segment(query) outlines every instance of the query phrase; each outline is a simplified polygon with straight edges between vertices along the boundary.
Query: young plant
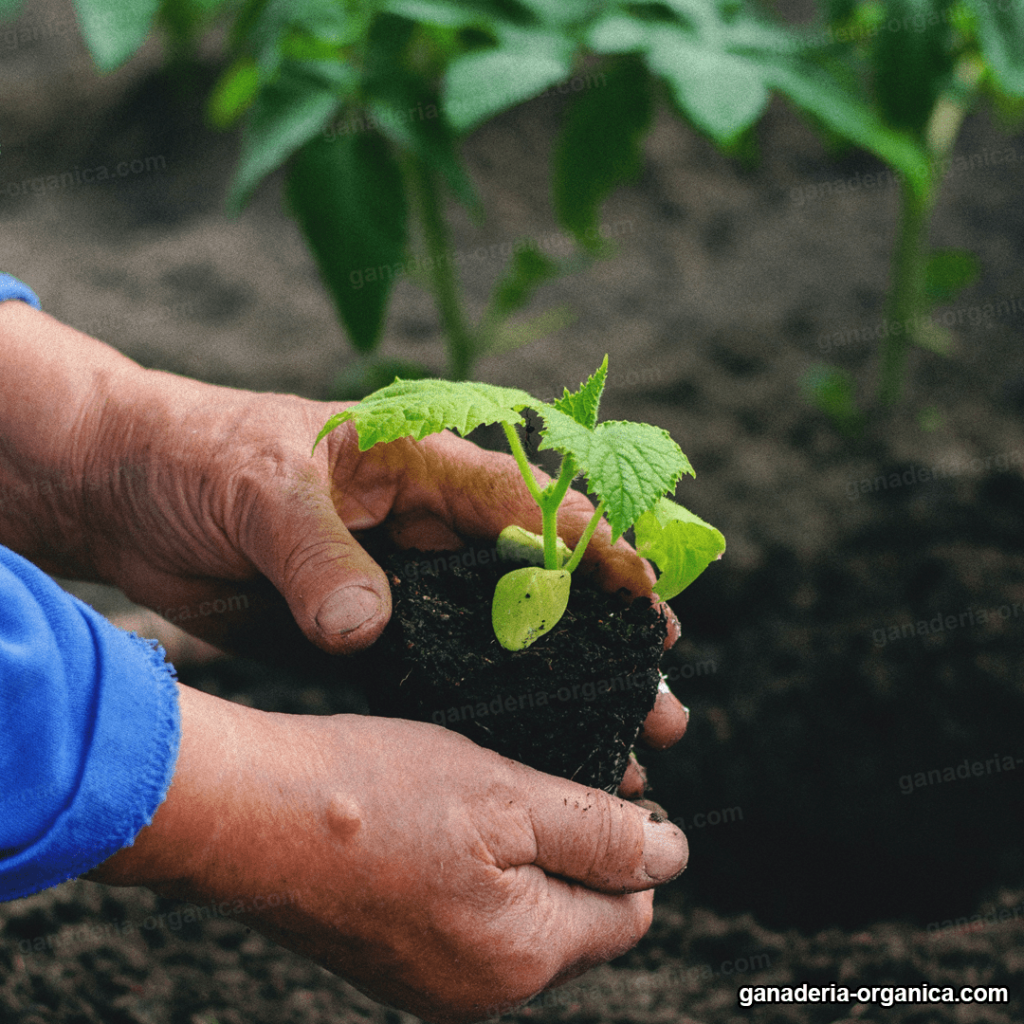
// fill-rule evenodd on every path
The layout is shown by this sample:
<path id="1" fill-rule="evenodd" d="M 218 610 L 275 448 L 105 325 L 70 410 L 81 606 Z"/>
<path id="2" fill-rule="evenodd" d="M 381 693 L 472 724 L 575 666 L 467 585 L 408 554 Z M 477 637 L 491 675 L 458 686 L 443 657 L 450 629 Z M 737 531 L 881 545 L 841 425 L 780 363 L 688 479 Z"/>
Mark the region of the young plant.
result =
<path id="1" fill-rule="evenodd" d="M 407 381 L 398 379 L 327 421 L 313 446 L 342 423 L 352 421 L 356 427 L 360 451 L 407 436 L 417 440 L 445 429 L 454 429 L 464 436 L 483 424 L 501 423 L 527 488 L 541 511 L 542 535 L 536 535 L 516 526 L 508 526 L 499 537 L 498 548 L 504 558 L 532 561 L 536 564 L 508 572 L 497 583 L 492 605 L 492 620 L 497 640 L 510 651 L 528 647 L 556 625 L 567 607 L 571 578 L 601 520 L 607 518 L 614 542 L 632 526 L 638 553 L 656 563 L 660 572 L 653 591 L 663 602 L 678 594 L 726 550 L 722 533 L 668 498 L 684 473 L 695 474 L 686 456 L 665 430 L 648 424 L 619 421 L 596 422 L 607 373 L 607 355 L 598 370 L 573 394 L 567 390 L 551 403 L 541 402 L 524 391 L 480 383 L 422 379 Z M 558 510 L 573 480 L 582 474 L 598 505 L 577 545 L 571 552 L 558 536 Z M 524 424 L 522 410 L 533 409 L 544 419 L 539 448 L 557 451 L 563 456 L 558 474 L 543 488 L 528 461 L 516 429 Z"/>

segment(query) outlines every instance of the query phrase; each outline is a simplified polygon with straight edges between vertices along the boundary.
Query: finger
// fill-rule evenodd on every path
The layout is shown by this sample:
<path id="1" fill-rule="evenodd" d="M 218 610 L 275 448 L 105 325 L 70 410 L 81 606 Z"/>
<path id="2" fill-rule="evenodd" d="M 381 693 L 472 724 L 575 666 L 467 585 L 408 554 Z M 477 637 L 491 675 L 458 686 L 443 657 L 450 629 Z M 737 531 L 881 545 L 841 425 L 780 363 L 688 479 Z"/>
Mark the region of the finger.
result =
<path id="1" fill-rule="evenodd" d="M 119 628 L 156 641 L 162 646 L 167 660 L 177 668 L 207 664 L 226 656 L 222 650 L 184 631 L 154 612 L 144 609 L 110 615 L 110 621 Z"/>
<path id="2" fill-rule="evenodd" d="M 523 779 L 530 795 L 528 806 L 536 845 L 533 862 L 547 873 L 578 881 L 589 888 L 608 893 L 637 892 L 670 880 L 682 872 L 687 862 L 688 848 L 684 834 L 669 822 L 654 820 L 651 815 L 625 801 L 606 793 L 527 769 Z"/>
<path id="3" fill-rule="evenodd" d="M 681 739 L 687 729 L 689 718 L 689 711 L 669 690 L 664 680 L 660 685 L 654 707 L 647 715 L 639 739 L 651 750 L 663 750 L 669 748 Z"/>
<path id="4" fill-rule="evenodd" d="M 635 800 L 643 796 L 647 782 L 647 772 L 631 752 L 627 767 L 617 792 L 618 796 L 626 800 Z"/>
<path id="5" fill-rule="evenodd" d="M 666 651 L 671 649 L 679 639 L 681 635 L 681 626 L 678 618 L 667 602 L 661 602 L 656 606 L 663 615 L 665 619 L 667 628 L 667 634 L 664 646 Z"/>
<path id="6" fill-rule="evenodd" d="M 245 548 L 247 554 L 283 595 L 302 633 L 317 646 L 332 654 L 353 653 L 371 644 L 381 633 L 391 614 L 390 588 L 383 571 L 352 536 L 338 516 L 326 486 L 312 476 L 296 482 L 284 500 L 272 505 L 263 498 L 253 503 L 246 525 Z"/>
<path id="7" fill-rule="evenodd" d="M 552 978 L 547 988 L 559 987 L 599 965 L 615 959 L 632 949 L 648 931 L 653 919 L 653 890 L 614 896 L 590 891 L 556 878 L 547 878 L 550 894 L 559 912 L 558 939 L 552 942 L 561 948 L 564 965 Z"/>
<path id="8" fill-rule="evenodd" d="M 638 799 L 633 801 L 634 804 L 646 810 L 652 814 L 667 820 L 669 819 L 669 815 L 663 806 L 652 800 L 648 799 Z"/>

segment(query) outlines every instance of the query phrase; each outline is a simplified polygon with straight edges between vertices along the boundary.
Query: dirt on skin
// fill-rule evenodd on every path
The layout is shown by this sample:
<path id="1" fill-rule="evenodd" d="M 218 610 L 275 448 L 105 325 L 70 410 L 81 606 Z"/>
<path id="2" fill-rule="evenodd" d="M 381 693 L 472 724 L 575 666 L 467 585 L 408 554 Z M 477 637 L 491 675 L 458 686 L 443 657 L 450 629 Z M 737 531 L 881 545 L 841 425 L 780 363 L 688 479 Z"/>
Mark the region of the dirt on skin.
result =
<path id="1" fill-rule="evenodd" d="M 611 369 L 601 415 L 658 423 L 678 440 L 699 474 L 676 497 L 726 534 L 727 556 L 673 603 L 684 629 L 665 671 L 693 715 L 687 737 L 671 751 L 645 756 L 655 798 L 688 833 L 692 855 L 686 874 L 658 894 L 654 927 L 633 952 L 508 1016 L 509 1021 L 1006 1022 L 1023 1019 L 1024 848 L 1020 810 L 1024 763 L 1024 429 L 1024 365 L 1020 344 L 1024 298 L 1024 137 L 977 115 L 968 120 L 943 187 L 930 242 L 977 252 L 982 278 L 938 315 L 953 342 L 947 358 L 915 350 L 904 402 L 855 439 L 842 436 L 801 397 L 801 379 L 816 362 L 843 365 L 866 391 L 873 386 L 897 210 L 897 190 L 878 163 L 859 153 L 828 153 L 788 107 L 774 103 L 757 133 L 762 160 L 749 169 L 728 161 L 663 110 L 648 141 L 642 178 L 612 196 L 601 219 L 619 254 L 542 289 L 536 310 L 566 304 L 575 320 L 556 334 L 479 365 L 482 378 L 547 397 L 586 378 L 608 351 Z M 94 76 L 72 25 L 71 4 L 30 1 L 14 37 L 0 33 L 0 215 L 3 265 L 38 290 L 48 311 L 149 365 L 235 386 L 327 397 L 332 376 L 353 359 L 296 229 L 282 209 L 279 177 L 267 184 L 237 221 L 222 216 L 238 141 L 215 133 L 154 74 L 155 50 L 106 80 Z M 0 907 L 0 1019 L 32 1024 L 233 1024 L 406 1019 L 233 921 L 231 908 L 186 908 L 137 892 L 75 882 Z M 505 247 L 528 235 L 552 252 L 569 250 L 552 217 L 546 175 L 563 99 L 555 94 L 483 127 L 466 145 L 467 162 L 492 218 L 480 227 L 453 209 L 454 232 L 474 313 L 482 312 Z M 269 710 L 317 714 L 366 709 L 360 687 L 231 662 L 182 674 L 186 683 Z M 737 986 L 799 984 L 1008 986 L 1010 1005 L 737 1006 Z M 427 297 L 406 279 L 397 286 L 383 351 L 441 368 L 438 321 Z M 74 588 L 110 612 L 125 602 L 102 587 Z"/>

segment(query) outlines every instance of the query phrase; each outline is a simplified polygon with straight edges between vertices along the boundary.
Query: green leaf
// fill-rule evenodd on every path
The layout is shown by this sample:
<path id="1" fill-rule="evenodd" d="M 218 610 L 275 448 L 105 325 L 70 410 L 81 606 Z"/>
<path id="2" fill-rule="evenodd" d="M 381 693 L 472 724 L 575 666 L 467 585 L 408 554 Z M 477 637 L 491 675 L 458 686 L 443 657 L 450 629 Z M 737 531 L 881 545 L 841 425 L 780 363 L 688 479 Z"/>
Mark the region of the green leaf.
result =
<path id="1" fill-rule="evenodd" d="M 557 277 L 561 271 L 558 264 L 534 248 L 526 247 L 516 249 L 502 278 L 495 288 L 487 316 L 495 321 L 503 319 L 526 305 L 535 289 L 541 284 Z"/>
<path id="2" fill-rule="evenodd" d="M 767 105 L 769 95 L 762 69 L 748 58 L 708 47 L 689 32 L 659 26 L 658 31 L 652 33 L 646 58 L 649 69 L 666 81 L 679 108 L 697 126 L 719 143 L 726 144 L 734 140 L 760 117 Z"/>
<path id="3" fill-rule="evenodd" d="M 334 0 L 265 0 L 256 10 L 248 9 L 239 15 L 237 24 L 255 55 L 262 72 L 268 77 L 276 73 L 287 50 L 293 47 L 296 39 L 303 37 L 338 47 L 356 40 L 358 31 L 359 20 L 346 10 L 347 6 Z"/>
<path id="4" fill-rule="evenodd" d="M 615 54 L 639 51 L 645 48 L 650 36 L 650 23 L 637 19 L 622 12 L 612 11 L 591 26 L 587 36 L 587 46 L 597 53 Z"/>
<path id="5" fill-rule="evenodd" d="M 767 65 L 766 76 L 771 86 L 784 93 L 801 109 L 817 118 L 847 141 L 871 151 L 908 178 L 919 195 L 925 195 L 931 186 L 931 170 L 927 151 L 908 134 L 887 127 L 872 110 L 855 92 L 844 89 L 833 80 L 813 67 L 794 62 L 774 61 Z"/>
<path id="6" fill-rule="evenodd" d="M 207 110 L 209 119 L 215 127 L 226 129 L 247 111 L 254 101 L 259 90 L 260 74 L 258 66 L 249 57 L 242 57 L 235 61 L 219 79 L 208 101 Z"/>
<path id="7" fill-rule="evenodd" d="M 513 34 L 499 47 L 468 53 L 452 61 L 447 69 L 442 94 L 445 114 L 458 133 L 464 133 L 497 114 L 537 95 L 566 78 L 571 72 L 570 51 L 563 38 L 537 32 Z"/>
<path id="8" fill-rule="evenodd" d="M 980 278 L 981 266 L 979 259 L 974 253 L 964 250 L 948 249 L 932 253 L 928 260 L 925 271 L 925 292 L 928 299 L 936 303 L 950 302 L 956 298 L 962 290 L 975 283 Z"/>
<path id="9" fill-rule="evenodd" d="M 414 51 L 416 42 L 415 25 L 404 18 L 387 15 L 375 20 L 367 41 L 362 89 L 366 107 L 382 133 L 394 142 L 399 150 L 406 150 L 416 155 L 427 167 L 443 176 L 455 196 L 478 218 L 482 218 L 482 204 L 463 166 L 451 126 L 441 113 L 442 104 L 432 75 L 418 68 Z"/>
<path id="10" fill-rule="evenodd" d="M 524 391 L 476 382 L 458 382 L 430 379 L 411 381 L 398 380 L 364 399 L 358 405 L 331 417 L 318 436 L 316 443 L 343 422 L 354 421 L 357 430 L 360 451 L 367 450 L 377 443 L 408 437 L 418 440 L 446 429 L 456 429 L 463 437 L 479 426 L 496 422 L 515 426 L 525 424 L 520 411 L 527 407 L 537 407 L 542 404 Z"/>
<path id="11" fill-rule="evenodd" d="M 407 241 L 407 207 L 401 171 L 387 143 L 376 133 L 366 132 L 329 141 L 321 137 L 307 144 L 297 155 L 290 170 L 287 185 L 287 197 L 314 254 L 322 276 L 353 344 L 361 352 L 371 351 L 379 339 L 394 277 L 400 272 Z"/>
<path id="12" fill-rule="evenodd" d="M 865 419 L 864 414 L 858 409 L 856 401 L 856 385 L 853 377 L 847 372 L 830 366 L 816 366 L 809 371 L 803 381 L 804 391 L 815 405 L 830 418 L 839 430 L 850 436 L 856 435 L 862 429 Z"/>
<path id="13" fill-rule="evenodd" d="M 921 134 L 927 125 L 953 65 L 953 53 L 949 24 L 940 16 L 948 5 L 947 0 L 886 0 L 885 19 L 886 27 L 894 21 L 911 27 L 898 31 L 883 31 L 877 37 L 872 48 L 876 100 L 886 122 L 893 127 Z"/>
<path id="14" fill-rule="evenodd" d="M 508 650 L 515 651 L 528 647 L 558 624 L 568 604 L 572 576 L 564 570 L 551 570 L 535 567 L 527 567 L 511 571 L 500 578 L 496 586 L 492 604 L 492 624 L 499 643 Z"/>
<path id="15" fill-rule="evenodd" d="M 635 525 L 636 551 L 643 557 L 651 559 L 659 568 L 660 575 L 653 589 L 659 600 L 668 601 L 692 583 L 711 562 L 721 557 L 726 547 L 725 539 L 719 531 L 683 507 L 666 498 L 661 498 L 654 507 L 639 518 Z"/>
<path id="16" fill-rule="evenodd" d="M 826 15 L 829 23 L 835 25 L 844 22 L 853 16 L 858 0 L 825 0 Z"/>
<path id="17" fill-rule="evenodd" d="M 500 560 L 526 562 L 543 567 L 545 558 L 543 536 L 532 532 L 516 525 L 509 525 L 501 531 L 496 542 L 496 548 Z M 556 550 L 559 565 L 564 565 L 571 557 L 572 553 L 568 546 L 560 537 L 556 537 Z"/>
<path id="18" fill-rule="evenodd" d="M 606 421 L 589 430 L 567 414 L 551 405 L 536 407 L 545 420 L 544 437 L 538 449 L 554 449 L 570 456 L 587 480 L 588 490 L 606 504 L 606 515 L 615 541 L 663 496 L 673 490 L 684 473 L 695 475 L 689 461 L 665 430 L 648 424 L 617 421 Z"/>
<path id="19" fill-rule="evenodd" d="M 551 335 L 575 322 L 577 315 L 569 304 L 562 304 L 515 323 L 504 323 L 493 329 L 490 334 L 484 337 L 482 350 L 489 355 L 514 351 L 540 339 Z"/>
<path id="20" fill-rule="evenodd" d="M 121 65 L 142 46 L 148 35 L 160 4 L 160 0 L 74 0 L 84 40 L 98 68 L 102 71 L 111 71 Z"/>
<path id="21" fill-rule="evenodd" d="M 981 49 L 1003 91 L 1013 97 L 1024 98 L 1024 5 L 1017 0 L 964 0 L 968 9 L 972 11 L 977 20 L 977 30 Z"/>
<path id="22" fill-rule="evenodd" d="M 228 202 L 229 214 L 237 215 L 261 180 L 285 162 L 292 154 L 322 131 L 338 104 L 338 97 L 334 89 L 317 78 L 286 67 L 278 78 L 261 91 L 253 104 L 244 134 L 239 165 Z"/>
<path id="23" fill-rule="evenodd" d="M 485 2 L 467 2 L 453 3 L 449 0 L 384 0 L 383 9 L 389 13 L 403 17 L 411 21 L 457 29 L 490 27 L 494 21 L 493 5 Z"/>
<path id="24" fill-rule="evenodd" d="M 565 387 L 563 396 L 552 403 L 555 408 L 573 418 L 576 422 L 589 430 L 593 430 L 597 423 L 600 400 L 604 389 L 608 366 L 608 358 L 607 353 L 601 365 L 576 392 L 571 393 Z"/>
<path id="25" fill-rule="evenodd" d="M 555 154 L 553 184 L 555 211 L 561 224 L 573 233 L 583 246 L 595 251 L 602 247 L 598 226 L 601 204 L 616 187 L 637 177 L 643 165 L 642 140 L 649 127 L 653 110 L 653 95 L 649 76 L 641 61 L 631 56 L 614 61 L 600 76 L 602 84 L 578 93 L 567 110 Z"/>

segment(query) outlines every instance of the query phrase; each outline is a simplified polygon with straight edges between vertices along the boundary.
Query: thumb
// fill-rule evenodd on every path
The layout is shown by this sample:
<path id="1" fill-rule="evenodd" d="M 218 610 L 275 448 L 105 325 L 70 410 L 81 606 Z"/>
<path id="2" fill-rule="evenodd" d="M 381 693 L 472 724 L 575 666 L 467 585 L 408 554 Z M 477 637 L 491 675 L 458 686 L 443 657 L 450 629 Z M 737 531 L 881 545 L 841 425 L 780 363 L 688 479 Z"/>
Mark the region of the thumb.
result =
<path id="1" fill-rule="evenodd" d="M 688 846 L 685 834 L 661 815 L 603 792 L 541 774 L 533 782 L 537 790 L 531 803 L 531 815 L 536 841 L 536 864 L 548 873 L 577 881 L 592 889 L 609 893 L 637 892 L 671 880 L 684 871 L 688 858 Z"/>
<path id="2" fill-rule="evenodd" d="M 331 654 L 349 654 L 365 648 L 377 639 L 391 615 L 391 592 L 384 572 L 348 531 L 338 515 L 326 490 L 318 487 L 294 497 L 276 514 L 267 534 L 257 530 L 255 549 L 260 552 L 257 564 L 284 597 L 300 629 L 311 642 Z"/>

